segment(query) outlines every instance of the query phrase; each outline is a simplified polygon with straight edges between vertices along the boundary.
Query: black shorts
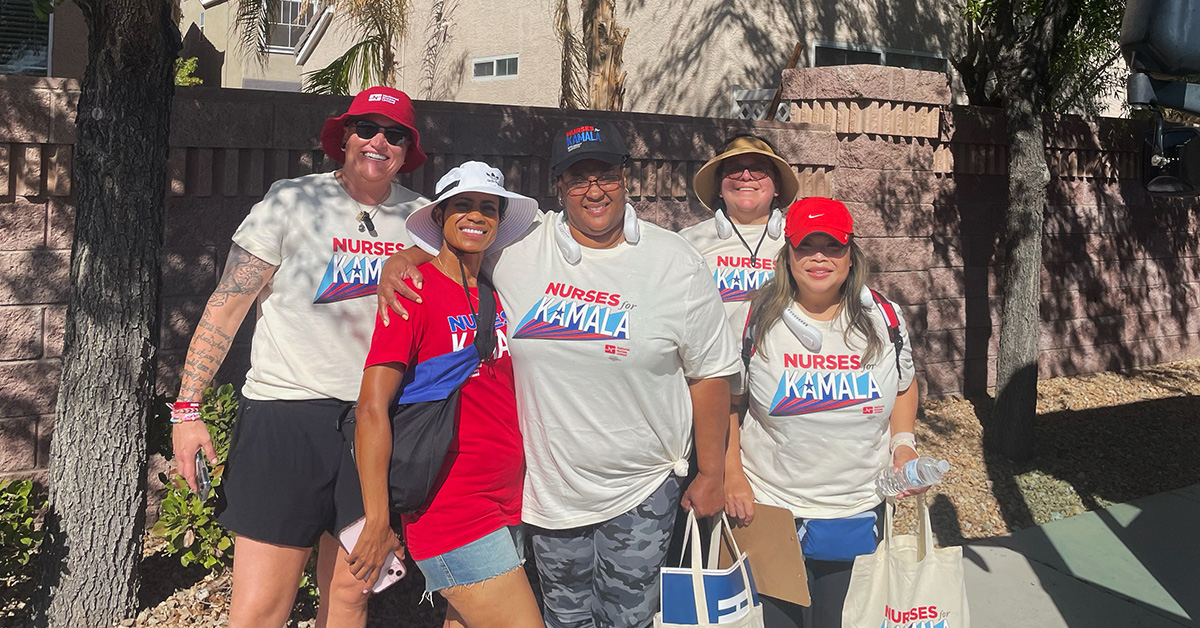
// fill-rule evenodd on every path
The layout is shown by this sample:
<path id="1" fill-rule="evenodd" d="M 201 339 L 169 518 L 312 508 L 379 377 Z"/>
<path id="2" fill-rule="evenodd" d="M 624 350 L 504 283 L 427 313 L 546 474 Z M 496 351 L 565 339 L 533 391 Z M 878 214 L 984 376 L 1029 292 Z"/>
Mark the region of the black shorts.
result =
<path id="1" fill-rule="evenodd" d="M 261 401 L 243 398 L 234 427 L 223 486 L 224 500 L 218 515 L 219 523 L 235 533 L 261 542 L 294 547 L 312 547 L 324 532 L 330 532 L 336 539 L 337 532 L 365 515 L 360 486 L 348 441 L 341 432 L 341 422 L 351 403 L 330 399 L 295 401 Z"/>

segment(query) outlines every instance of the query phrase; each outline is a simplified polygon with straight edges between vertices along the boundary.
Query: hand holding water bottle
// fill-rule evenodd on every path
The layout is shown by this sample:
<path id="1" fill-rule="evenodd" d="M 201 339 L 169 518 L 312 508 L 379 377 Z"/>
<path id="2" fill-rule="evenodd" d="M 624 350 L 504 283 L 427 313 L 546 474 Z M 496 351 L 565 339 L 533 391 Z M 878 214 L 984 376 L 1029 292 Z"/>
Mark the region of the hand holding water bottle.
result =
<path id="1" fill-rule="evenodd" d="M 902 449 L 909 449 L 913 454 L 902 457 L 908 460 L 901 465 L 894 465 L 893 469 L 886 469 L 882 471 L 876 481 L 877 490 L 886 497 L 894 497 L 898 499 L 927 491 L 930 486 L 939 482 L 946 471 L 950 470 L 950 465 L 947 461 L 926 457 L 916 457 L 914 451 L 907 447 L 898 449 L 893 459 L 895 464 Z"/>
<path id="2" fill-rule="evenodd" d="M 900 440 L 895 442 L 892 448 L 892 468 L 883 470 L 882 474 L 896 473 L 900 473 L 904 466 L 911 461 L 917 459 L 918 455 L 915 449 L 915 442 L 911 443 L 905 439 L 901 438 Z M 929 487 L 925 487 L 907 491 L 895 496 L 898 500 L 899 499 L 927 491 Z"/>

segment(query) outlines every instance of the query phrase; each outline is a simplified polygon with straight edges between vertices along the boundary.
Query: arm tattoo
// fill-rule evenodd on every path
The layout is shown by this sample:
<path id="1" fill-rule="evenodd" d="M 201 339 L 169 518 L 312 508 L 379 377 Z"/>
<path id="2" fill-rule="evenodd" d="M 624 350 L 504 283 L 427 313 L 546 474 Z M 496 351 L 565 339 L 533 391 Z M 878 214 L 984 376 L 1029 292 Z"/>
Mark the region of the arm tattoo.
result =
<path id="1" fill-rule="evenodd" d="M 217 286 L 209 300 L 209 304 L 217 306 L 223 305 L 231 295 L 239 294 L 246 295 L 257 295 L 265 283 L 264 279 L 267 273 L 276 267 L 253 255 L 235 244 L 231 248 L 223 274 Z"/>
<path id="2" fill-rule="evenodd" d="M 222 362 L 232 346 L 233 336 L 213 322 L 212 311 L 227 304 L 231 298 L 239 296 L 253 298 L 260 292 L 276 267 L 251 254 L 235 244 L 231 249 L 224 272 L 218 285 L 209 299 L 203 314 L 198 323 L 187 353 L 183 371 L 179 399 L 184 400 L 199 400 L 205 388 L 212 382 Z"/>

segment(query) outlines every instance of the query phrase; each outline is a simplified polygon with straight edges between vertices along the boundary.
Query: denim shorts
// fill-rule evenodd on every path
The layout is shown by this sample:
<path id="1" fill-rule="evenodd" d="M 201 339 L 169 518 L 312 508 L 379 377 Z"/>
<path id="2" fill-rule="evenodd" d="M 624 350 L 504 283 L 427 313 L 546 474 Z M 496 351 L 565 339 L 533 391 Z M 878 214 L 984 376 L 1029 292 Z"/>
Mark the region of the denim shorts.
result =
<path id="1" fill-rule="evenodd" d="M 467 585 L 482 582 L 508 572 L 524 564 L 524 532 L 521 525 L 504 527 L 456 549 L 424 560 L 416 561 L 426 580 L 426 593 L 461 585 Z"/>

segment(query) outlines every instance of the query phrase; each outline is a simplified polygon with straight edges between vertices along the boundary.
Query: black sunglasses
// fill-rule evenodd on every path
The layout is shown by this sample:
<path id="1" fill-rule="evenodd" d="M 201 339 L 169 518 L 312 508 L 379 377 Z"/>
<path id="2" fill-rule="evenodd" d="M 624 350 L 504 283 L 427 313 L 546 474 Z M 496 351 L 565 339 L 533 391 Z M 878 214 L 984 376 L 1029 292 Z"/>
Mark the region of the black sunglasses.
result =
<path id="1" fill-rule="evenodd" d="M 397 146 L 402 146 L 410 137 L 410 133 L 407 128 L 399 126 L 395 127 L 384 127 L 368 120 L 356 120 L 351 122 L 347 122 L 345 126 L 353 126 L 356 134 L 360 139 L 367 140 L 372 140 L 381 130 L 384 134 L 385 139 L 390 145 Z"/>

